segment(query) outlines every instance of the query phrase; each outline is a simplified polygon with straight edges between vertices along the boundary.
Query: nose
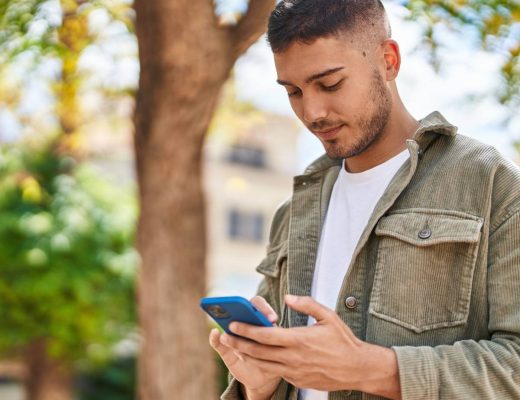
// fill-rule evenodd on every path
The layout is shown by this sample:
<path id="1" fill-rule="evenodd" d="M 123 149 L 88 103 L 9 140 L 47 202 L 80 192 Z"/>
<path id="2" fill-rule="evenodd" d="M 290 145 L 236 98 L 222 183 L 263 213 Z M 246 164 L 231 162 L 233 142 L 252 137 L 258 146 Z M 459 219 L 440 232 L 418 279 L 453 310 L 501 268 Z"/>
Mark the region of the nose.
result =
<path id="1" fill-rule="evenodd" d="M 320 96 L 315 94 L 310 94 L 312 95 L 303 96 L 302 109 L 302 116 L 304 123 L 309 124 L 313 123 L 326 118 L 328 116 L 328 112 L 326 104 Z"/>

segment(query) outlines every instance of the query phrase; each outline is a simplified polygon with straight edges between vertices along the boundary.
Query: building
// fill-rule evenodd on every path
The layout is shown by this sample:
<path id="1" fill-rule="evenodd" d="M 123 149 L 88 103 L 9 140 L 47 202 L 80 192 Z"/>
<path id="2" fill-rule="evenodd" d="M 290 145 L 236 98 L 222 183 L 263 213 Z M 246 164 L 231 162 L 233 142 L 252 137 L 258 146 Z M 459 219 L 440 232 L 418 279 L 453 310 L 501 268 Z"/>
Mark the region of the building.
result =
<path id="1" fill-rule="evenodd" d="M 262 114 L 262 118 L 256 120 L 235 135 L 209 135 L 205 148 L 204 175 L 208 221 L 208 251 L 207 255 L 209 295 L 241 295 L 248 298 L 253 295 L 261 277 L 254 269 L 264 256 L 268 239 L 270 222 L 277 207 L 290 196 L 292 189 L 292 178 L 297 170 L 297 144 L 299 127 L 293 118 L 276 115 Z"/>

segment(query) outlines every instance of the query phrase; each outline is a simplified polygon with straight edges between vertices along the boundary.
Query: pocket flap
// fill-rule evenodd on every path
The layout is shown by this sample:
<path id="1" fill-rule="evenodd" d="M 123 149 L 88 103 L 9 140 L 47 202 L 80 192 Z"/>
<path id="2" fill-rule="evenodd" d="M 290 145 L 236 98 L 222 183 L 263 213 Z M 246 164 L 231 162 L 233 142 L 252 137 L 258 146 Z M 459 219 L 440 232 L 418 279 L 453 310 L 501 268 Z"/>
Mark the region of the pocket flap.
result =
<path id="1" fill-rule="evenodd" d="M 285 241 L 272 247 L 268 249 L 266 257 L 264 258 L 256 268 L 256 271 L 264 275 L 269 276 L 274 278 L 279 277 L 280 273 L 280 269 L 282 261 L 287 257 L 288 250 L 287 241 Z"/>
<path id="2" fill-rule="evenodd" d="M 481 218 L 466 214 L 446 211 L 446 213 L 436 212 L 409 212 L 395 213 L 381 218 L 374 233 L 378 236 L 390 236 L 420 247 L 429 246 L 437 244 L 449 242 L 472 243 L 478 242 L 483 222 Z"/>

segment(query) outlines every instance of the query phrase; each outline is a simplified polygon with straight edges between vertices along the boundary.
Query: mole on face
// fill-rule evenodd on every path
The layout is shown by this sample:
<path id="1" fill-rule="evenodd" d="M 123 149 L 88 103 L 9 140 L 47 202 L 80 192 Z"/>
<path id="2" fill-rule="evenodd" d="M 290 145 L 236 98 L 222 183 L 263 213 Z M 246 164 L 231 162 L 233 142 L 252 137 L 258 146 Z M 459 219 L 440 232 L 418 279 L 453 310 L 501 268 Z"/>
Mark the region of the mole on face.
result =
<path id="1" fill-rule="evenodd" d="M 364 50 L 362 53 L 364 57 L 366 57 L 366 53 Z"/>

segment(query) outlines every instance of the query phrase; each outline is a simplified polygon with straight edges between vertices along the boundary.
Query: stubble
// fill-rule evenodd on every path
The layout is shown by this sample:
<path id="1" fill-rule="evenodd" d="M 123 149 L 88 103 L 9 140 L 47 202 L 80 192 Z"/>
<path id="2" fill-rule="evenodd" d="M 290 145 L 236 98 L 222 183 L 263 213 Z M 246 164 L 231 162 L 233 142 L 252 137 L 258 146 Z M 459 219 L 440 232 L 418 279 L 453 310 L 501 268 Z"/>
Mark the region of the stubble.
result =
<path id="1" fill-rule="evenodd" d="M 329 157 L 335 159 L 342 159 L 356 156 L 361 154 L 377 142 L 381 137 L 388 122 L 392 106 L 392 99 L 388 90 L 385 86 L 381 75 L 376 71 L 374 71 L 371 85 L 369 101 L 376 105 L 372 113 L 368 117 L 360 116 L 355 119 L 355 124 L 359 134 L 357 141 L 348 146 L 342 145 L 335 139 L 328 142 L 324 143 L 325 149 Z"/>

